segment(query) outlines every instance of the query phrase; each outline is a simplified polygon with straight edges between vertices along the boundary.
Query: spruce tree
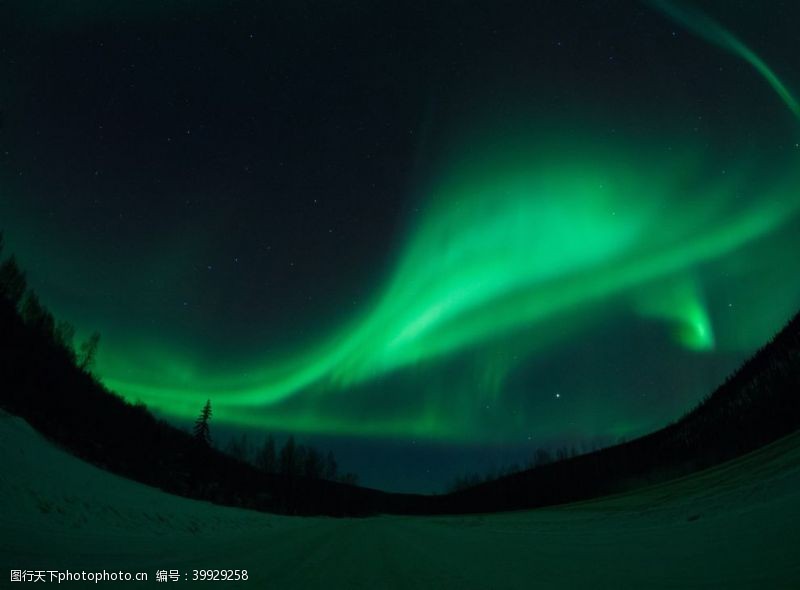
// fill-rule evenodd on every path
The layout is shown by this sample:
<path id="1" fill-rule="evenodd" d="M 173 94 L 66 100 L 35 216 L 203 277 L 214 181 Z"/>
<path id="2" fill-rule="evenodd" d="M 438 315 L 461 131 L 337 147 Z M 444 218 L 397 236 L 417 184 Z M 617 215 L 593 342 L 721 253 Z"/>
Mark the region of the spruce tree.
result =
<path id="1" fill-rule="evenodd" d="M 212 410 L 210 400 L 207 400 L 200 414 L 194 424 L 193 434 L 196 441 L 207 447 L 211 445 L 211 440 L 209 422 L 212 414 Z"/>

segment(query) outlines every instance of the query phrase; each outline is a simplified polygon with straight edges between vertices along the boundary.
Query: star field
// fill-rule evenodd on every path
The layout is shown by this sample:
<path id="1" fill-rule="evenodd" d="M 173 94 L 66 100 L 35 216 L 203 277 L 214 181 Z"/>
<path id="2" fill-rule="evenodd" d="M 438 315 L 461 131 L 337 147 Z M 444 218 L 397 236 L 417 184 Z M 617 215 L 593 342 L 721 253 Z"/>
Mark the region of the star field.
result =
<path id="1" fill-rule="evenodd" d="M 800 216 L 796 34 L 798 10 L 778 4 L 766 10 L 720 2 L 558 2 L 417 6 L 282 6 L 208 1 L 199 3 L 83 2 L 70 9 L 12 1 L 0 16 L 0 225 L 43 301 L 82 332 L 103 334 L 96 373 L 110 388 L 176 422 L 190 421 L 210 398 L 218 429 L 295 434 L 333 447 L 368 485 L 427 491 L 462 470 L 525 459 L 537 446 L 602 444 L 652 431 L 686 412 L 772 335 L 800 307 L 800 279 L 794 271 Z"/>

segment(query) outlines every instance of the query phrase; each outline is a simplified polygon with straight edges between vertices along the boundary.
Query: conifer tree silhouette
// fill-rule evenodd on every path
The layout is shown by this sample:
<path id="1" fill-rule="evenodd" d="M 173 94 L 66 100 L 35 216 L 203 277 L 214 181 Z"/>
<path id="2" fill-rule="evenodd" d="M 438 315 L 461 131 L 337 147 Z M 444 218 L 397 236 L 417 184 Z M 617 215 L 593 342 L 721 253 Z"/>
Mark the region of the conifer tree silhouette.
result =
<path id="1" fill-rule="evenodd" d="M 194 423 L 193 434 L 196 441 L 207 447 L 211 445 L 211 440 L 209 422 L 212 415 L 211 400 L 207 400 L 200 414 Z"/>

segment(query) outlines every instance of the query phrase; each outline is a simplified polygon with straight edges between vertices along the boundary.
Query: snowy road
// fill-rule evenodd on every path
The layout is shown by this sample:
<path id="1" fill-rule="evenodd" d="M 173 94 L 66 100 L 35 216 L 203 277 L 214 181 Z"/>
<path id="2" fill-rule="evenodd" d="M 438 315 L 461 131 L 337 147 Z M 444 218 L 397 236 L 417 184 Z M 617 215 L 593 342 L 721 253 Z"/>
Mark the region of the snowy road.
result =
<path id="1" fill-rule="evenodd" d="M 389 516 L 360 519 L 296 518 L 265 515 L 177 498 L 109 474 L 76 459 L 49 444 L 22 421 L 0 413 L 0 532 L 0 588 L 8 583 L 10 569 L 140 571 L 148 573 L 153 586 L 157 569 L 179 569 L 182 575 L 198 568 L 248 569 L 247 582 L 181 582 L 181 587 L 298 588 L 493 588 L 800 588 L 800 436 L 794 435 L 752 455 L 698 475 L 624 495 L 552 509 L 490 515 L 418 518 Z M 62 588 L 96 587 L 90 582 L 71 582 Z M 142 586 L 132 581 L 118 587 Z"/>

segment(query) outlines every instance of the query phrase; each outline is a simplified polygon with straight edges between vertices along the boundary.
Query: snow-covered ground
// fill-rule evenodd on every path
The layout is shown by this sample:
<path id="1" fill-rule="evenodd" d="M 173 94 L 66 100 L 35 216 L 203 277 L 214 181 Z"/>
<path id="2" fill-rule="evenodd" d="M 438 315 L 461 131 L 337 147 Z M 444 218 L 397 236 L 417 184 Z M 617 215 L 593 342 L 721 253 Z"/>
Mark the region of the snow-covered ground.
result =
<path id="1" fill-rule="evenodd" d="M 431 588 L 435 589 L 566 588 L 800 588 L 800 433 L 741 459 L 688 478 L 604 499 L 543 510 L 459 517 L 379 517 L 360 519 L 300 518 L 266 515 L 179 498 L 115 476 L 82 462 L 52 445 L 19 418 L 0 413 L 0 587 L 24 587 L 10 584 L 10 569 L 147 572 L 152 586 L 158 570 L 180 570 L 182 587 L 206 584 L 212 587 L 271 588 Z M 247 569 L 247 582 L 191 582 L 193 569 Z M 64 588 L 96 587 L 92 582 L 69 582 Z M 142 586 L 129 581 L 118 586 Z"/>

